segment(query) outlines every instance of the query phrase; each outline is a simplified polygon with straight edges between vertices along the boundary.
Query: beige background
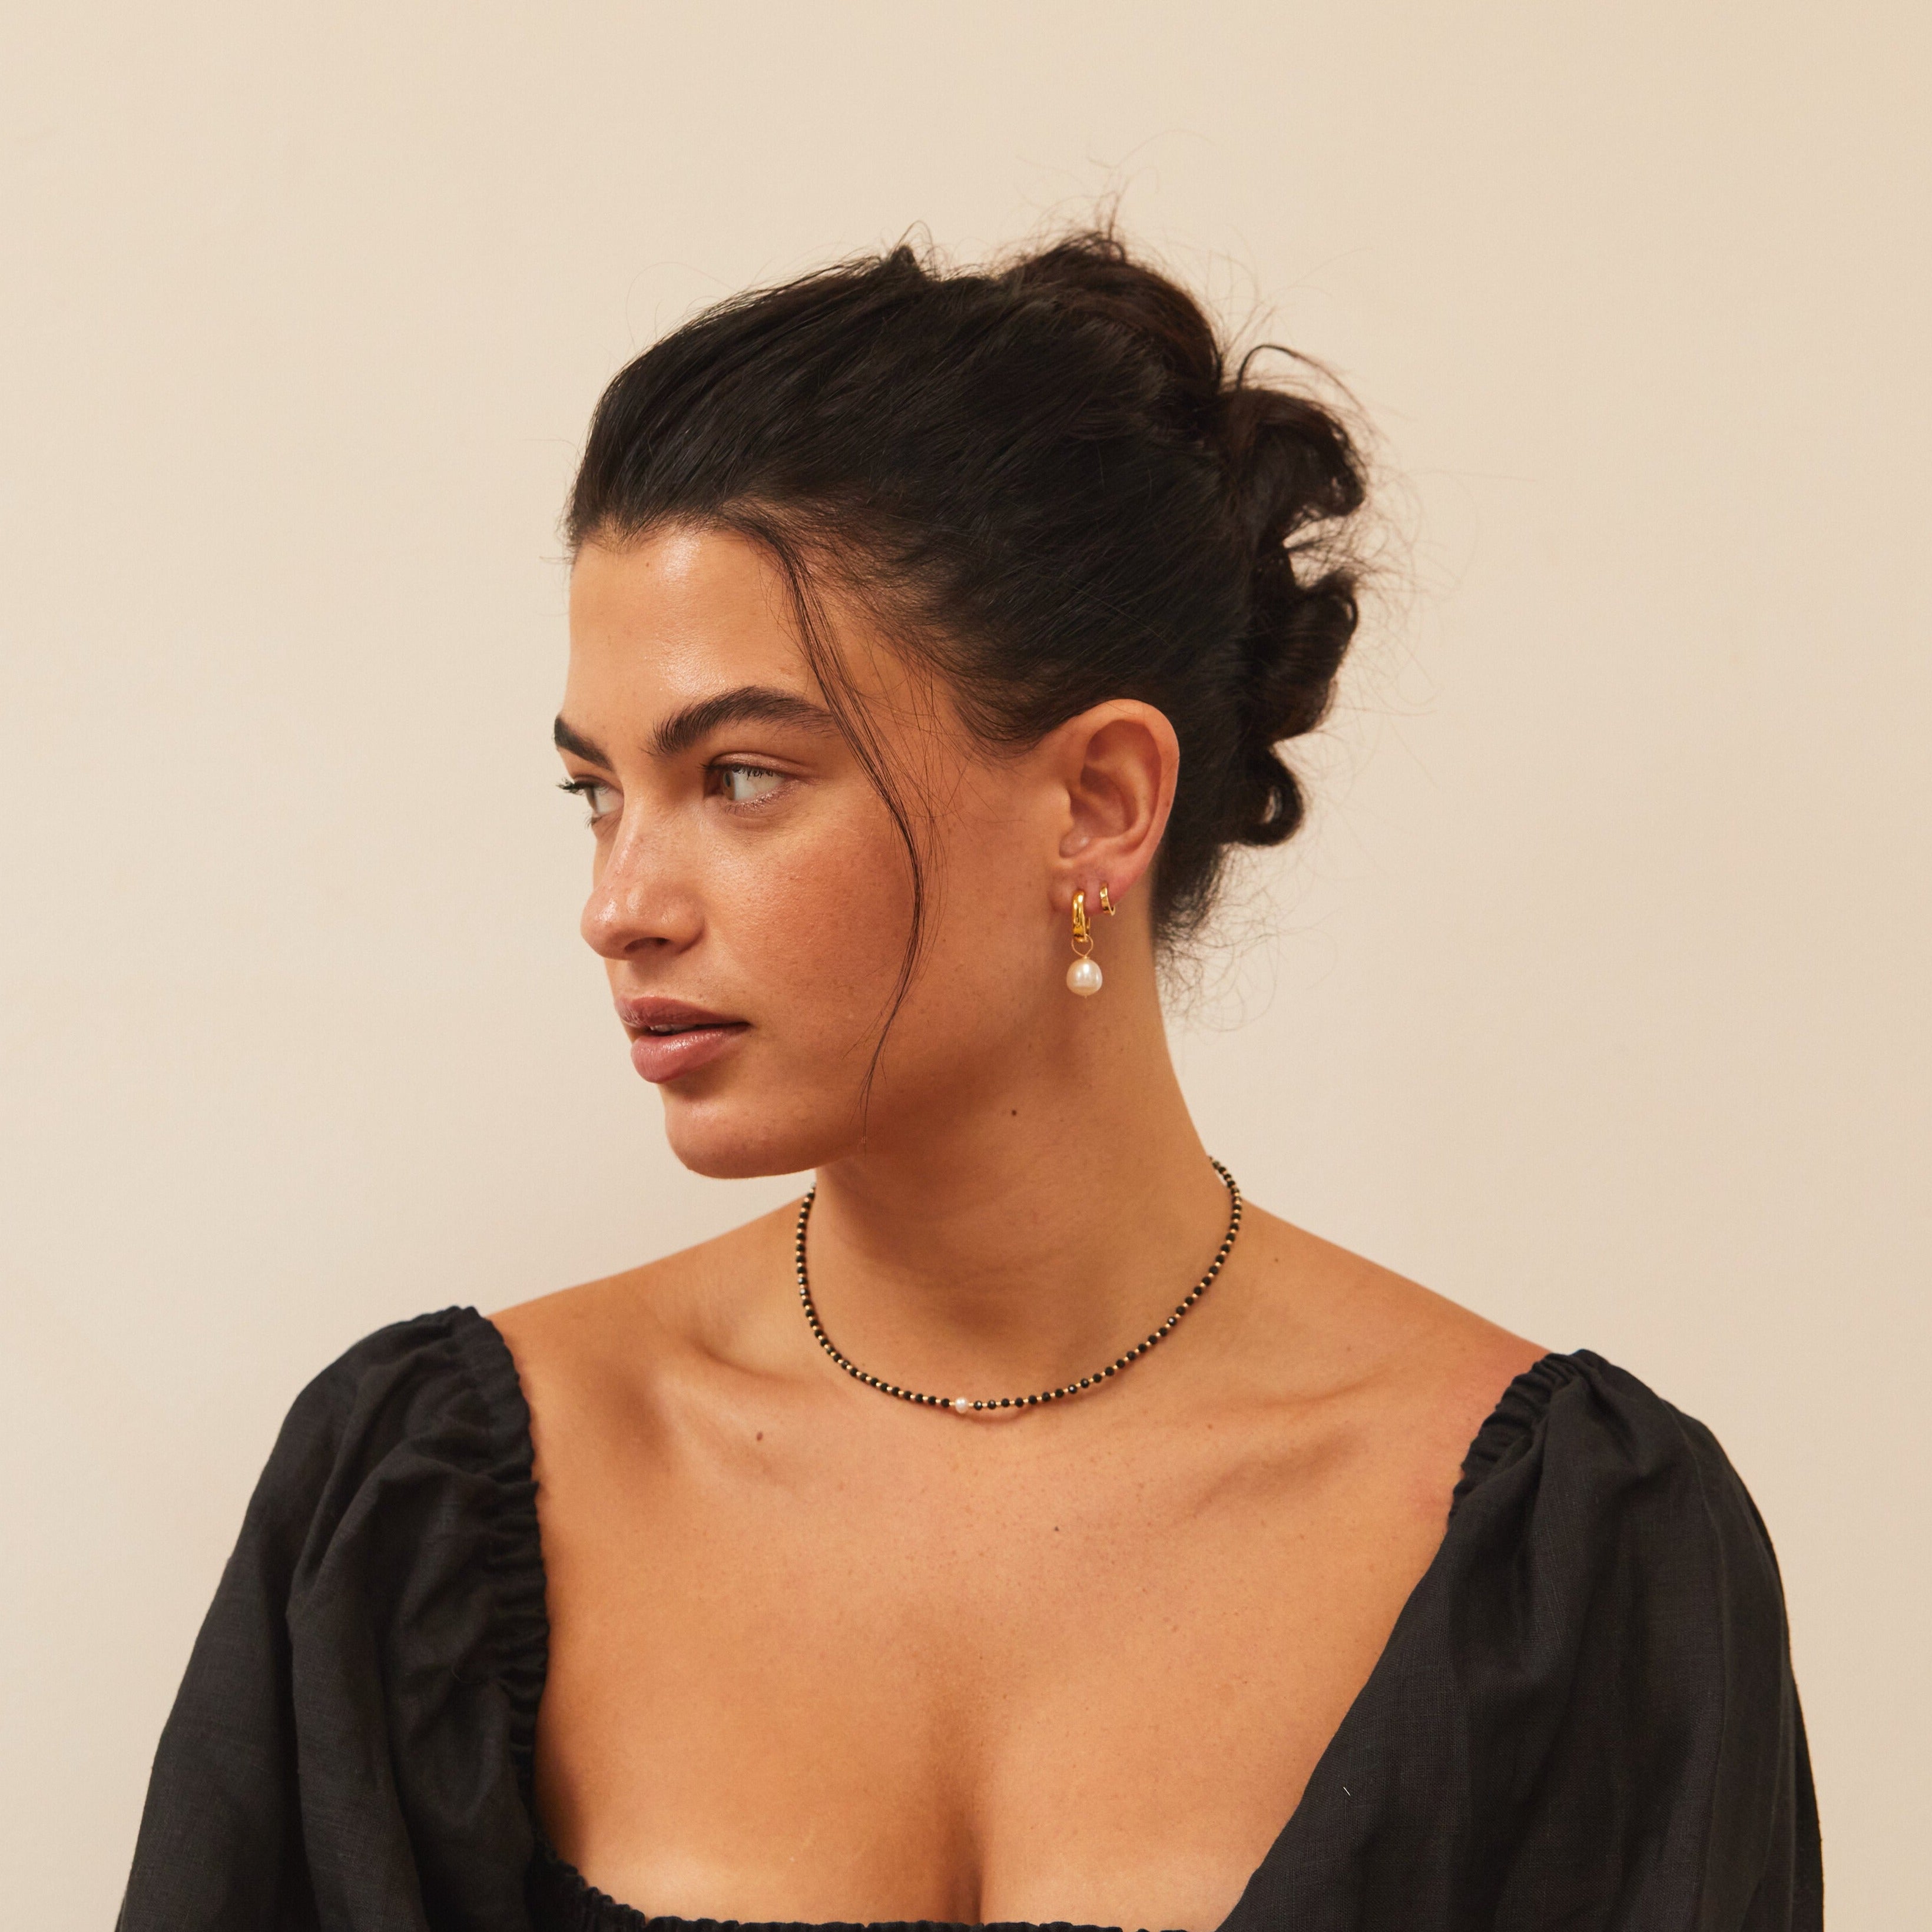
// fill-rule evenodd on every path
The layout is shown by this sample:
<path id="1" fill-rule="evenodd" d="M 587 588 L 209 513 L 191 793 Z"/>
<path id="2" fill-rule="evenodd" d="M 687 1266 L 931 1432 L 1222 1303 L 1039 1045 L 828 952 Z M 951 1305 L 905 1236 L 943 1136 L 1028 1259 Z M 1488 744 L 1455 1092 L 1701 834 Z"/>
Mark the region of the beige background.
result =
<path id="1" fill-rule="evenodd" d="M 1127 224 L 1240 315 L 1265 299 L 1281 333 L 1343 370 L 1382 428 L 1408 559 L 1322 753 L 1319 822 L 1244 916 L 1275 929 L 1200 998 L 1176 1037 L 1208 1138 L 1261 1200 L 1558 1346 L 1595 1346 L 1718 1429 L 1775 1532 L 1815 1746 L 1838 1927 L 1901 1926 L 1922 1910 L 1928 1786 L 1926 1231 L 1928 404 L 1925 11 L 1918 4 L 1028 5 L 188 4 L 13 7 L 5 87 L 4 866 L 5 1588 L 0 1595 L 5 1916 L 42 1932 L 105 1924 L 117 1900 L 153 1742 L 255 1472 L 300 1382 L 372 1325 L 454 1300 L 491 1307 L 688 1242 L 781 1198 L 788 1184 L 700 1182 L 670 1162 L 573 926 L 586 850 L 544 744 L 562 662 L 557 510 L 590 405 L 618 363 L 704 301 L 924 224 L 969 254 L 1121 188 Z"/>

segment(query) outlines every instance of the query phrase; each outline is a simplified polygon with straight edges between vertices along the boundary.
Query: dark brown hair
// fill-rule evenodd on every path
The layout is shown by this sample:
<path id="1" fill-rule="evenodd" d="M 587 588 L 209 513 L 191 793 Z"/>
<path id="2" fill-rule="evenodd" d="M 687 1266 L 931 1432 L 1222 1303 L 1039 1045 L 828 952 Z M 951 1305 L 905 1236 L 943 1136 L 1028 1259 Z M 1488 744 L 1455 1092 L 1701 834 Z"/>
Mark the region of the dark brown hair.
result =
<path id="1" fill-rule="evenodd" d="M 1235 368 L 1199 304 L 1108 232 L 1080 232 L 990 272 L 945 272 L 905 246 L 724 302 L 662 340 L 617 375 L 598 404 L 568 510 L 569 542 L 626 541 L 673 520 L 730 527 L 761 542 L 786 572 L 819 682 L 897 822 L 913 868 L 913 935 L 901 991 L 914 970 L 926 897 L 918 830 L 814 623 L 815 585 L 829 578 L 866 598 L 896 640 L 943 675 L 968 725 L 991 745 L 1024 746 L 1091 705 L 1119 696 L 1144 700 L 1168 717 L 1181 747 L 1178 790 L 1153 880 L 1156 934 L 1164 940 L 1193 930 L 1208 908 L 1228 848 L 1280 843 L 1303 820 L 1303 791 L 1276 748 L 1320 722 L 1357 623 L 1356 574 L 1334 543 L 1308 539 L 1362 506 L 1364 470 L 1344 422 L 1318 399 L 1252 379 L 1252 352 Z"/>

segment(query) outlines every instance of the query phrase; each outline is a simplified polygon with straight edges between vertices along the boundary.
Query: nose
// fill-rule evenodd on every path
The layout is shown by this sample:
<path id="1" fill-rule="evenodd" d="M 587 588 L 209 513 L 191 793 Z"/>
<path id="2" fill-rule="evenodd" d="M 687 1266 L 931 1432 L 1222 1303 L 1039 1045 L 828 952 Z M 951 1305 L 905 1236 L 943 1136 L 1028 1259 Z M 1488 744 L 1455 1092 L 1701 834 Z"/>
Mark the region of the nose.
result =
<path id="1" fill-rule="evenodd" d="M 700 898 L 672 862 L 673 855 L 642 835 L 642 829 L 623 828 L 596 874 L 580 922 L 583 937 L 594 951 L 608 959 L 619 960 L 682 951 L 696 942 L 704 928 Z"/>

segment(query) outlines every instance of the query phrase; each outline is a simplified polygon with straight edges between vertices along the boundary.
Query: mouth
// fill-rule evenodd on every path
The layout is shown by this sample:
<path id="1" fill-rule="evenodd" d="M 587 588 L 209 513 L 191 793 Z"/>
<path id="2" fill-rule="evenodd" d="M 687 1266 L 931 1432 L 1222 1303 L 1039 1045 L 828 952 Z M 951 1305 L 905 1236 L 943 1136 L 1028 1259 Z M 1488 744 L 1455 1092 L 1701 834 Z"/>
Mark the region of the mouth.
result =
<path id="1" fill-rule="evenodd" d="M 664 999 L 620 998 L 616 1007 L 632 1041 L 631 1058 L 639 1075 L 656 1084 L 673 1081 L 712 1063 L 731 1050 L 749 1028 L 748 1022 L 685 1003 Z"/>

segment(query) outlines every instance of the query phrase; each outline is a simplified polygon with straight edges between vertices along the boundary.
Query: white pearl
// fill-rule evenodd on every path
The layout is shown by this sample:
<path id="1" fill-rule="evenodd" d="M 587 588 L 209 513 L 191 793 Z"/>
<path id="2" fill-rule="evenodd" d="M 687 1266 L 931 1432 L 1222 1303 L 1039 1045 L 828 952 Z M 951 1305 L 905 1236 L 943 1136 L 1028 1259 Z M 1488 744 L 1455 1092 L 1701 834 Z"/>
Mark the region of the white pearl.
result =
<path id="1" fill-rule="evenodd" d="M 1083 997 L 1089 997 L 1100 992 L 1102 984 L 1102 974 L 1098 964 L 1090 958 L 1081 958 L 1075 960 L 1069 968 L 1066 975 L 1066 985 L 1073 993 Z"/>
<path id="2" fill-rule="evenodd" d="M 972 1406 L 970 1399 L 961 1397 L 953 1400 L 950 1406 L 956 1412 L 964 1414 L 970 1412 Z"/>

